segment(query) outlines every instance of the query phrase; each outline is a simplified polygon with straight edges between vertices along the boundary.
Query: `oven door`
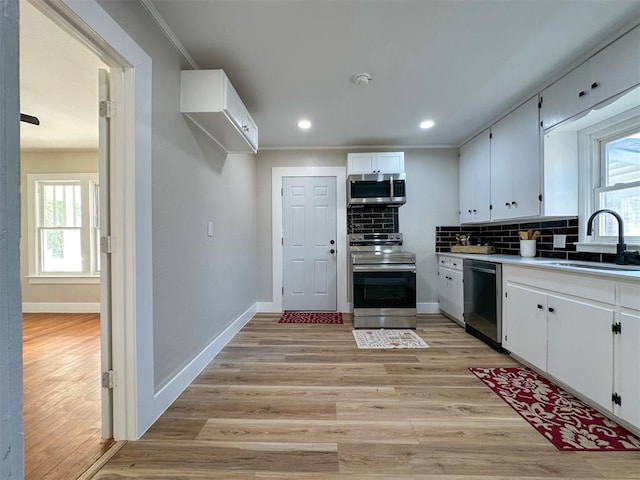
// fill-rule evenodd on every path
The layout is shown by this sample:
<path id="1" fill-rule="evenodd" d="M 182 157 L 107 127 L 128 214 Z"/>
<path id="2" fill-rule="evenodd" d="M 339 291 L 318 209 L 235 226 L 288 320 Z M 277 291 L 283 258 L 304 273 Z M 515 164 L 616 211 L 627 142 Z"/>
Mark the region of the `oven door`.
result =
<path id="1" fill-rule="evenodd" d="M 414 264 L 381 264 L 379 265 L 353 265 L 353 299 L 354 315 L 416 315 L 416 269 Z"/>

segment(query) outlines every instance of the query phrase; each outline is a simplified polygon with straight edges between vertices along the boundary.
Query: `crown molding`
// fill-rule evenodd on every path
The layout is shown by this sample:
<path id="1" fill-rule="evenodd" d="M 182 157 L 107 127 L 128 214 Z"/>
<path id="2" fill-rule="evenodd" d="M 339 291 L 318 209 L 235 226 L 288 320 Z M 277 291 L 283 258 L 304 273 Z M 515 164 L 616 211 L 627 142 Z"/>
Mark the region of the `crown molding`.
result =
<path id="1" fill-rule="evenodd" d="M 193 58 L 186 49 L 175 33 L 170 27 L 164 18 L 157 9 L 151 0 L 139 0 L 142 5 L 147 11 L 150 16 L 160 29 L 168 40 L 194 70 L 199 70 L 200 68 L 196 61 Z"/>

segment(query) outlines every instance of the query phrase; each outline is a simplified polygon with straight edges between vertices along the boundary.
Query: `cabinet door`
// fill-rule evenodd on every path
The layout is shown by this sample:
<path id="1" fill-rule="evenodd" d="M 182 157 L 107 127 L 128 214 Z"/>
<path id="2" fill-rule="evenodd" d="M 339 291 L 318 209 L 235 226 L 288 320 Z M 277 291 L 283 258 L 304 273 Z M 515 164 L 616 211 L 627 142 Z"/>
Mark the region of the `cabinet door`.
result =
<path id="1" fill-rule="evenodd" d="M 459 176 L 460 180 L 460 211 L 461 223 L 490 221 L 490 147 L 489 129 L 487 129 L 460 148 Z"/>
<path id="2" fill-rule="evenodd" d="M 257 126 L 247 111 L 245 110 L 243 121 L 242 129 L 244 134 L 251 144 L 256 148 L 258 144 L 258 131 Z"/>
<path id="3" fill-rule="evenodd" d="M 459 167 L 459 197 L 460 223 L 469 223 L 473 221 L 474 195 L 474 174 L 471 148 L 469 142 L 460 148 Z"/>
<path id="4" fill-rule="evenodd" d="M 450 275 L 451 270 L 447 268 L 441 267 L 439 268 L 438 283 L 438 295 L 439 309 L 444 312 L 451 314 L 453 309 L 451 300 Z"/>
<path id="5" fill-rule="evenodd" d="M 450 290 L 451 294 L 451 302 L 452 310 L 451 315 L 460 322 L 464 322 L 463 315 L 464 296 L 463 291 L 463 272 L 461 271 L 451 270 L 450 274 L 451 278 L 450 282 L 451 288 Z"/>
<path id="6" fill-rule="evenodd" d="M 225 98 L 224 105 L 224 109 L 231 120 L 241 129 L 244 121 L 244 115 L 246 110 L 239 96 L 226 76 L 224 78 L 224 94 Z"/>
<path id="7" fill-rule="evenodd" d="M 589 88 L 591 106 L 595 105 L 628 89 L 640 83 L 640 27 L 637 27 L 614 43 L 597 54 L 589 61 L 590 69 Z"/>
<path id="8" fill-rule="evenodd" d="M 512 353 L 544 371 L 547 367 L 547 295 L 537 290 L 507 283 L 507 295 L 504 300 L 503 329 L 504 333 L 503 344 Z"/>
<path id="9" fill-rule="evenodd" d="M 485 222 L 491 220 L 491 212 L 490 208 L 491 200 L 491 192 L 490 188 L 491 182 L 491 164 L 490 141 L 490 132 L 487 128 L 480 136 L 477 143 L 473 158 L 474 186 L 474 221 L 479 222 Z"/>
<path id="10" fill-rule="evenodd" d="M 542 101 L 540 114 L 542 123 L 542 128 L 546 130 L 571 117 L 587 109 L 590 103 L 589 96 L 589 84 L 590 67 L 588 62 L 586 62 L 576 68 L 550 86 L 542 92 Z"/>
<path id="11" fill-rule="evenodd" d="M 374 168 L 377 173 L 404 173 L 404 152 L 384 152 L 375 154 L 375 163 Z"/>
<path id="12" fill-rule="evenodd" d="M 622 397 L 621 406 L 614 406 L 614 413 L 640 429 L 640 377 L 638 370 L 640 363 L 640 352 L 638 348 L 640 344 L 640 311 L 636 312 L 622 312 L 618 318 L 621 325 L 621 334 L 616 336 L 616 347 L 618 351 L 616 366 L 616 386 L 615 391 Z"/>
<path id="13" fill-rule="evenodd" d="M 540 149 L 540 137 L 538 125 L 538 99 L 534 97 L 498 122 L 492 127 L 491 152 L 491 202 L 493 206 L 492 215 L 493 220 L 506 219 L 540 215 L 540 174 L 541 170 Z"/>
<path id="14" fill-rule="evenodd" d="M 550 295 L 548 299 L 548 373 L 604 407 L 611 409 L 611 396 L 613 389 L 613 339 L 612 327 L 614 316 L 612 308 L 597 306 L 584 300 Z"/>
<path id="15" fill-rule="evenodd" d="M 374 153 L 349 153 L 348 156 L 348 174 L 369 174 L 374 172 Z"/>

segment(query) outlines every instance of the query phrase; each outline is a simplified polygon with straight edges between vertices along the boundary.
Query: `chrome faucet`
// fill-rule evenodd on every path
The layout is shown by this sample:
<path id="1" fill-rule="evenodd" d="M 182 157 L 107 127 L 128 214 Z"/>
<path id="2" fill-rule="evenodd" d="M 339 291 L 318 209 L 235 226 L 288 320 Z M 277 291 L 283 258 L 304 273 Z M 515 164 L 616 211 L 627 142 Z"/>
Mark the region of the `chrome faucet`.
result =
<path id="1" fill-rule="evenodd" d="M 593 228 L 593 221 L 596 216 L 601 213 L 608 213 L 612 215 L 616 218 L 618 225 L 618 242 L 616 246 L 616 259 L 615 263 L 621 265 L 628 264 L 630 259 L 635 263 L 636 261 L 640 260 L 640 253 L 637 251 L 628 251 L 624 238 L 624 225 L 622 217 L 615 211 L 608 209 L 601 209 L 596 211 L 589 217 L 587 225 L 587 236 L 591 236 Z"/>

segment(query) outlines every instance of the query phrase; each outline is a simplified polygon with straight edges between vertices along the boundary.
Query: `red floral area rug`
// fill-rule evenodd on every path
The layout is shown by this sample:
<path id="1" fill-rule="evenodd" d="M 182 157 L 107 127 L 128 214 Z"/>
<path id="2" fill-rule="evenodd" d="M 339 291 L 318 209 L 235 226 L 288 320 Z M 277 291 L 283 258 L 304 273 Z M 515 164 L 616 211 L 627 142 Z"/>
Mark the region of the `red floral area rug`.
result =
<path id="1" fill-rule="evenodd" d="M 515 367 L 495 368 L 472 368 L 468 369 L 480 379 L 557 448 L 564 451 L 607 451 L 640 450 L 640 439 L 570 394 L 564 391 L 528 368 Z"/>
<path id="2" fill-rule="evenodd" d="M 285 311 L 281 317 L 278 323 L 314 324 L 343 324 L 342 312 L 311 312 L 289 311 Z"/>

